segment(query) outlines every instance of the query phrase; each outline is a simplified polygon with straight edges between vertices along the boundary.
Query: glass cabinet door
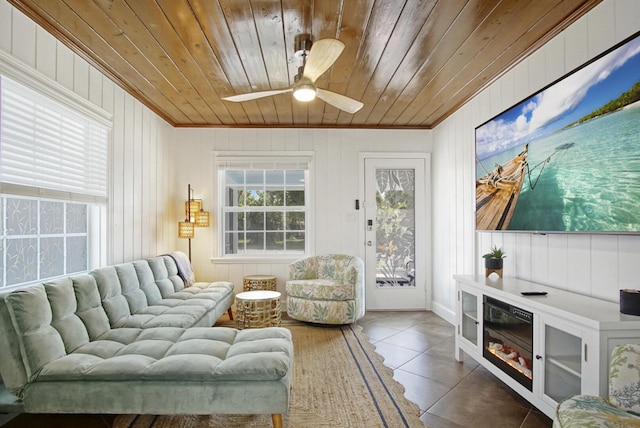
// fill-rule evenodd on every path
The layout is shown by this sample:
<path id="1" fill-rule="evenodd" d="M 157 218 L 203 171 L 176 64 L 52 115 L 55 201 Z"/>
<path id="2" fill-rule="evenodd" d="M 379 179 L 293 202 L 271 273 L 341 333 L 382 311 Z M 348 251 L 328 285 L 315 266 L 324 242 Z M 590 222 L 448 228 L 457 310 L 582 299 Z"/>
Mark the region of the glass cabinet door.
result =
<path id="1" fill-rule="evenodd" d="M 461 331 L 460 335 L 476 346 L 478 345 L 478 327 L 479 323 L 478 318 L 478 297 L 475 295 L 461 290 L 461 304 L 462 308 Z"/>
<path id="2" fill-rule="evenodd" d="M 543 325 L 544 331 L 544 355 L 543 359 L 544 365 L 543 394 L 547 402 L 550 398 L 554 404 L 562 401 L 567 398 L 581 393 L 582 375 L 582 339 L 579 332 L 573 332 L 562 326 L 562 330 L 544 321 Z"/>

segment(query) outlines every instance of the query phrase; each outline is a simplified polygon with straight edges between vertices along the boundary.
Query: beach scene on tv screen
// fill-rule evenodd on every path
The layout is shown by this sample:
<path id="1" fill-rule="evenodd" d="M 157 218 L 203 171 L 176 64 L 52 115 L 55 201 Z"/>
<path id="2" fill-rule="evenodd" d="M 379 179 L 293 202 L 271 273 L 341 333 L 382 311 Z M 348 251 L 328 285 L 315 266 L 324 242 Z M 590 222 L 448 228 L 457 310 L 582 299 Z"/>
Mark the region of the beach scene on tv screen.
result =
<path id="1" fill-rule="evenodd" d="M 476 230 L 500 230 L 554 232 L 640 232 L 640 34 L 632 39 L 499 115 L 476 129 Z"/>

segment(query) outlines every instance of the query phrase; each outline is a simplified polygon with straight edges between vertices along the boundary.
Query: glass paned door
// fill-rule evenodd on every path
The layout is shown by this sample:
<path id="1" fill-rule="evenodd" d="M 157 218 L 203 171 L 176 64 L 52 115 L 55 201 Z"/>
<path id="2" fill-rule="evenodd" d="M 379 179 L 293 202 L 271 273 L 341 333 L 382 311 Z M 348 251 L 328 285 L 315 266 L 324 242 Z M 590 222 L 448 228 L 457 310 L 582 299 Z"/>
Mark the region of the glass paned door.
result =
<path id="1" fill-rule="evenodd" d="M 367 309 L 426 309 L 426 280 L 429 276 L 426 272 L 426 226 L 425 159 L 381 158 L 365 159 L 365 221 L 366 295 Z"/>
<path id="2" fill-rule="evenodd" d="M 415 171 L 411 169 L 375 169 L 376 183 L 376 287 L 415 287 Z"/>

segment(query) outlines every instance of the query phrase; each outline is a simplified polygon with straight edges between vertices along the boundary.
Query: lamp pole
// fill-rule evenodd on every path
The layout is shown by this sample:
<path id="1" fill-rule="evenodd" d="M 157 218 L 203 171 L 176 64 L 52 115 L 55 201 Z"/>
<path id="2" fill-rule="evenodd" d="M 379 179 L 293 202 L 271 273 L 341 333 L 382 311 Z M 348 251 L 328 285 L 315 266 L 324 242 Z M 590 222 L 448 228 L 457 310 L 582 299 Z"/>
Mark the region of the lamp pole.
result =
<path id="1" fill-rule="evenodd" d="M 191 187 L 189 183 L 188 185 L 188 197 L 187 202 L 188 200 L 187 218 L 190 223 L 191 221 L 191 208 L 190 210 L 191 202 Z M 191 238 L 189 238 L 188 241 L 188 250 L 189 260 L 191 263 Z"/>

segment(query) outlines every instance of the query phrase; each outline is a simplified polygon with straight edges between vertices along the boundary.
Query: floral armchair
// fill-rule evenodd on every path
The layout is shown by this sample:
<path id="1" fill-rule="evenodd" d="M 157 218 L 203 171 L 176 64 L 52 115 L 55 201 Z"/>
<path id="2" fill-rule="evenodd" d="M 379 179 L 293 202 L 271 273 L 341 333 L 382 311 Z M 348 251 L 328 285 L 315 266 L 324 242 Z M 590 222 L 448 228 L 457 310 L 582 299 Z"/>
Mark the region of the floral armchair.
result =
<path id="1" fill-rule="evenodd" d="M 608 400 L 600 397 L 584 395 L 577 395 L 562 402 L 558 406 L 553 424 L 554 428 L 640 427 L 640 345 L 634 344 L 616 346 L 612 353 L 609 376 L 609 395 Z"/>
<path id="2" fill-rule="evenodd" d="M 365 314 L 364 289 L 364 263 L 360 258 L 347 255 L 329 254 L 300 259 L 290 264 L 290 280 L 286 283 L 287 301 L 287 313 L 292 318 L 303 321 L 326 324 L 352 324 Z"/>

